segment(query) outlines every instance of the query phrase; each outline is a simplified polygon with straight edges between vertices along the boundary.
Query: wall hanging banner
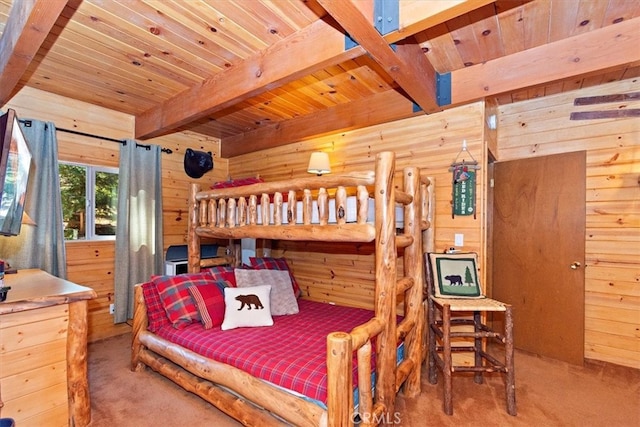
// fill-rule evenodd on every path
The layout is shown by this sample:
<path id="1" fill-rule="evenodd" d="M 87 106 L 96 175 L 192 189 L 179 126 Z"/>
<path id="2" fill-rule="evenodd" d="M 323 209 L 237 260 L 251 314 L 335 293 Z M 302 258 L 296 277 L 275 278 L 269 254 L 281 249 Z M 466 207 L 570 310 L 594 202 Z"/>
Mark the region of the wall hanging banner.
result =
<path id="1" fill-rule="evenodd" d="M 466 140 L 463 140 L 461 150 L 449 169 L 453 173 L 452 180 L 452 219 L 457 215 L 464 216 L 473 215 L 476 219 L 476 206 L 475 202 L 476 198 L 476 170 L 480 169 L 478 163 L 468 151 Z M 458 158 L 464 153 L 467 153 L 472 161 L 468 162 L 464 160 L 458 162 Z"/>
<path id="2" fill-rule="evenodd" d="M 456 215 L 464 216 L 467 215 L 475 215 L 475 206 L 476 176 L 475 165 L 469 164 L 459 164 L 457 165 L 452 165 L 453 175 L 453 199 L 452 218 Z"/>

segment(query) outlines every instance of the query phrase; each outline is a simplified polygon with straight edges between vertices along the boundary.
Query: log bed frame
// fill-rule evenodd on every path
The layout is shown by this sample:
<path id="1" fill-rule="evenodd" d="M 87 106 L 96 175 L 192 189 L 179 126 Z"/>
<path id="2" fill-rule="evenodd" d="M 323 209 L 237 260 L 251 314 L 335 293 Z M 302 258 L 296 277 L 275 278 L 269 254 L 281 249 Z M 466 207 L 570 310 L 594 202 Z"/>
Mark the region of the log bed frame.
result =
<path id="1" fill-rule="evenodd" d="M 375 242 L 375 315 L 371 320 L 349 332 L 334 332 L 327 336 L 327 360 L 328 388 L 327 409 L 283 391 L 234 367 L 211 360 L 161 338 L 147 330 L 148 321 L 141 286 L 136 287 L 131 369 L 140 370 L 147 366 L 164 375 L 185 389 L 201 397 L 245 425 L 354 426 L 354 403 L 351 371 L 353 351 L 357 354 L 358 372 L 365 373 L 358 378 L 360 425 L 376 425 L 393 415 L 396 393 L 402 388 L 410 398 L 420 393 L 420 377 L 426 349 L 423 254 L 433 246 L 433 231 L 430 225 L 434 209 L 432 180 L 421 176 L 417 167 L 403 169 L 403 190 L 394 187 L 395 152 L 383 152 L 376 155 L 375 172 L 305 178 L 300 180 L 253 184 L 241 187 L 201 191 L 196 184 L 192 185 L 189 203 L 189 272 L 195 272 L 210 265 L 210 260 L 200 260 L 200 238 L 205 237 L 223 239 L 250 238 L 346 242 Z M 303 224 L 282 222 L 283 192 L 290 202 L 302 193 Z M 358 201 L 357 223 L 346 223 L 339 210 L 346 208 L 346 188 L 356 188 Z M 375 395 L 372 390 L 369 372 L 373 337 L 376 337 L 377 353 Z M 373 185 L 375 201 L 375 223 L 366 223 L 368 191 Z M 337 223 L 328 224 L 328 190 L 335 191 Z M 404 205 L 404 229 L 397 235 L 395 227 L 395 207 L 397 203 Z M 320 222 L 311 225 L 312 193 L 316 198 Z M 402 252 L 404 277 L 397 276 L 398 248 L 405 248 Z M 272 225 L 256 224 L 257 209 L 262 209 L 262 218 L 271 218 Z M 398 364 L 396 358 L 397 343 L 404 341 L 404 359 Z M 404 316 L 400 323 L 395 322 L 399 300 L 403 300 Z M 289 203 L 286 218 L 296 218 L 295 203 Z M 273 218 L 269 213 L 269 195 L 273 195 Z"/>

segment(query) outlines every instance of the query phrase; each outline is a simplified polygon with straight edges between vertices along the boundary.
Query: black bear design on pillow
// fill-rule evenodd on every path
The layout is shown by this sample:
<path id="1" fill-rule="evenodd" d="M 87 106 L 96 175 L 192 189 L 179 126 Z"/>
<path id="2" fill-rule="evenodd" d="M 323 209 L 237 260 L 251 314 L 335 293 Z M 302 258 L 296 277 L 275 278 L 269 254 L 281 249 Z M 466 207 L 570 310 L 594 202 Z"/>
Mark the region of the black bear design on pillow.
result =
<path id="1" fill-rule="evenodd" d="M 255 306 L 255 309 L 262 309 L 264 308 L 258 296 L 254 294 L 250 294 L 248 295 L 240 295 L 236 296 L 236 300 L 241 302 L 241 305 L 238 311 L 242 310 L 246 305 L 249 311 L 252 309 L 252 305 Z"/>
<path id="2" fill-rule="evenodd" d="M 445 280 L 447 280 L 450 282 L 449 286 L 463 286 L 462 277 L 459 275 L 447 275 L 446 277 L 445 275 Z"/>

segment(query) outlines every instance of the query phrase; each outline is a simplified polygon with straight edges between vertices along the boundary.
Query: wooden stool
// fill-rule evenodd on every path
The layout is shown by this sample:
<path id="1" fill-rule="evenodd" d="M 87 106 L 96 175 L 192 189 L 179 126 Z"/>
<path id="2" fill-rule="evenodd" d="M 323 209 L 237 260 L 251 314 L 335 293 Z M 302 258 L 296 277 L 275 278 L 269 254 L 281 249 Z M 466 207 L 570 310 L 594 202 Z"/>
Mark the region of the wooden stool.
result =
<path id="1" fill-rule="evenodd" d="M 483 383 L 483 372 L 499 372 L 505 374 L 506 384 L 506 400 L 507 412 L 511 415 L 516 416 L 513 328 L 512 310 L 510 305 L 486 297 L 462 298 L 449 298 L 435 295 L 434 291 L 440 272 L 443 278 L 445 273 L 436 269 L 436 258 L 444 256 L 440 254 L 429 254 L 430 260 L 429 265 L 432 274 L 428 275 L 428 292 L 427 313 L 429 326 L 428 349 L 428 375 L 431 384 L 437 384 L 437 369 L 441 369 L 444 379 L 444 412 L 449 415 L 453 415 L 452 396 L 452 374 L 456 372 L 474 372 L 474 382 L 479 384 Z M 483 322 L 483 316 L 491 312 L 504 312 L 504 331 L 495 331 Z M 474 365 L 453 365 L 452 352 L 461 353 L 474 353 Z M 504 348 L 504 357 L 502 361 L 487 352 L 486 347 L 488 339 L 496 341 Z M 465 274 L 468 281 L 477 283 L 477 274 Z M 452 345 L 452 339 L 466 341 L 467 345 Z M 467 269 L 471 272 L 475 266 L 475 254 L 473 254 L 473 266 Z M 452 258 L 448 254 L 447 262 Z"/>

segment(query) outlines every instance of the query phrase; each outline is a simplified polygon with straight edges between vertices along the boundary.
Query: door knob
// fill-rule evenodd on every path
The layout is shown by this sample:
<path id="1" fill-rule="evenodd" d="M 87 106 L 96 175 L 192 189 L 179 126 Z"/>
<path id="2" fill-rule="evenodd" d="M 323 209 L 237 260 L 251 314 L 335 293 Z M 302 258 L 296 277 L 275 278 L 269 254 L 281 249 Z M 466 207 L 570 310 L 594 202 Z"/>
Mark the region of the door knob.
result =
<path id="1" fill-rule="evenodd" d="M 578 269 L 581 265 L 580 262 L 573 262 L 570 266 L 570 268 L 574 270 Z"/>

